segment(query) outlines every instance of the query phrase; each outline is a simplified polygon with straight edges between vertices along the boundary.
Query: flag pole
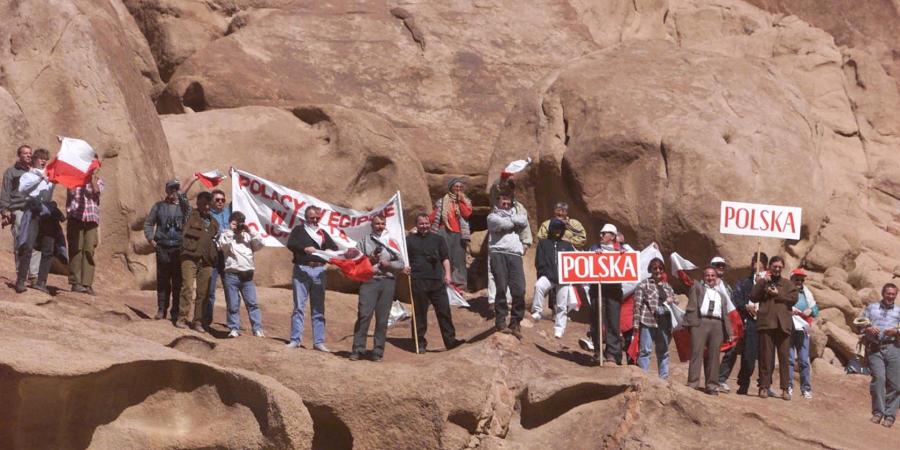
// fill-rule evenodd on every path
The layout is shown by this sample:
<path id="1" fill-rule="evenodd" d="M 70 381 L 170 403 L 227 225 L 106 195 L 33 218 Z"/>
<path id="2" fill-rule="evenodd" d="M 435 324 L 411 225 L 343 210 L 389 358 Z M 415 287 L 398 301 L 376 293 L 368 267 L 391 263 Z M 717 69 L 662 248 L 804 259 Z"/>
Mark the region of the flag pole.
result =
<path id="1" fill-rule="evenodd" d="M 406 231 L 402 203 L 402 196 L 399 190 L 396 192 L 399 212 L 399 218 L 403 235 L 403 239 L 401 239 L 404 261 L 408 267 L 409 265 L 409 260 L 406 241 Z M 418 336 L 417 332 L 416 313 L 415 303 L 413 291 L 411 283 L 411 274 L 408 274 L 407 277 L 410 299 L 412 310 L 412 322 L 415 354 L 419 354 Z"/>
<path id="2" fill-rule="evenodd" d="M 602 283 L 598 281 L 597 286 L 598 290 L 597 311 L 598 321 L 598 325 L 595 331 L 597 334 L 597 340 L 599 347 L 594 349 L 594 353 L 597 354 L 602 351 L 603 343 L 603 327 L 602 304 Z M 602 368 L 603 364 L 603 359 L 602 354 L 599 359 L 600 363 L 599 364 Z"/>

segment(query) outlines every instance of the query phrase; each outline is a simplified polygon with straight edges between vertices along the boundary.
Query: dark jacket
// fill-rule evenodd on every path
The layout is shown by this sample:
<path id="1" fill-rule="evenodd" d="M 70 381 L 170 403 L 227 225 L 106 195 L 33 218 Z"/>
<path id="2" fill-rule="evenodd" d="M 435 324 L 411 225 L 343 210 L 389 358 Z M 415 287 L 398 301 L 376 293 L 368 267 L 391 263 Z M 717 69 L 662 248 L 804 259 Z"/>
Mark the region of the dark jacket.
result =
<path id="1" fill-rule="evenodd" d="M 543 239 L 538 242 L 535 260 L 535 267 L 537 271 L 537 278 L 545 277 L 554 284 L 558 284 L 558 252 L 567 251 L 575 251 L 574 246 L 569 242 L 561 240 Z"/>
<path id="2" fill-rule="evenodd" d="M 31 168 L 21 166 L 18 162 L 4 172 L 2 180 L 2 187 L 0 187 L 0 211 L 11 210 L 21 210 L 23 207 L 25 196 L 18 192 L 19 178 Z"/>
<path id="3" fill-rule="evenodd" d="M 770 294 L 766 289 L 767 281 L 758 283 L 751 288 L 750 299 L 759 304 L 757 323 L 757 330 L 772 330 L 779 329 L 789 334 L 793 331 L 792 307 L 797 301 L 799 292 L 792 282 L 785 277 L 781 277 L 776 284 L 777 294 Z"/>
<path id="4" fill-rule="evenodd" d="M 688 294 L 689 300 L 685 309 L 684 322 L 685 327 L 695 327 L 700 325 L 701 316 L 700 313 L 700 307 L 705 296 L 707 287 L 701 282 L 695 282 Z M 720 313 L 722 320 L 724 331 L 724 336 L 726 340 L 733 335 L 733 332 L 727 311 L 727 301 L 721 301 Z"/>
<path id="5" fill-rule="evenodd" d="M 218 232 L 218 223 L 211 215 L 209 218 L 209 223 L 206 224 L 198 211 L 194 209 L 189 216 L 185 224 L 182 239 L 181 260 L 187 259 L 197 261 L 204 266 L 214 266 L 217 261 L 218 250 L 215 242 L 215 238 Z"/>
<path id="6" fill-rule="evenodd" d="M 321 246 L 308 234 L 305 228 L 305 223 L 301 223 L 293 228 L 289 236 L 287 247 L 293 254 L 292 264 L 306 265 L 311 262 L 316 263 L 325 263 L 328 262 L 317 256 L 307 254 L 304 249 L 311 246 L 319 250 L 338 250 L 337 246 L 328 233 L 324 233 L 324 237 Z"/>
<path id="7" fill-rule="evenodd" d="M 154 241 L 158 247 L 166 249 L 182 247 L 182 236 L 185 222 L 191 211 L 186 195 L 180 193 L 178 203 L 173 204 L 166 201 L 161 201 L 154 204 L 144 222 L 144 232 L 145 238 L 149 241 Z"/>

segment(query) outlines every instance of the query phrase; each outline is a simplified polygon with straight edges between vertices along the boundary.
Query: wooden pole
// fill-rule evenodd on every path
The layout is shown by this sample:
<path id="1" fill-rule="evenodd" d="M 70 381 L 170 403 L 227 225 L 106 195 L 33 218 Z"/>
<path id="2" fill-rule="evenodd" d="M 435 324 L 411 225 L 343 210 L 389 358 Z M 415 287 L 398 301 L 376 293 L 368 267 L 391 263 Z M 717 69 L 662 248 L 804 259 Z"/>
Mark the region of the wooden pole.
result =
<path id="1" fill-rule="evenodd" d="M 756 262 L 757 266 L 752 268 L 753 272 L 753 277 L 755 280 L 756 274 L 760 271 L 760 267 L 762 264 L 760 259 L 761 251 L 761 238 L 757 236 L 757 243 Z"/>
<path id="2" fill-rule="evenodd" d="M 415 350 L 416 354 L 420 353 L 419 352 L 418 337 L 417 333 L 416 318 L 415 304 L 413 292 L 411 284 L 411 273 L 407 277 L 409 289 L 411 306 L 413 311 L 412 312 L 412 320 L 413 334 Z"/>
<path id="3" fill-rule="evenodd" d="M 602 303 L 602 283 L 598 282 L 597 284 L 598 292 L 597 306 L 598 324 L 597 329 L 594 331 L 598 334 L 597 337 L 597 341 L 599 347 L 594 349 L 594 354 L 600 354 L 600 366 L 603 367 L 603 357 L 602 353 L 603 341 L 603 326 Z"/>

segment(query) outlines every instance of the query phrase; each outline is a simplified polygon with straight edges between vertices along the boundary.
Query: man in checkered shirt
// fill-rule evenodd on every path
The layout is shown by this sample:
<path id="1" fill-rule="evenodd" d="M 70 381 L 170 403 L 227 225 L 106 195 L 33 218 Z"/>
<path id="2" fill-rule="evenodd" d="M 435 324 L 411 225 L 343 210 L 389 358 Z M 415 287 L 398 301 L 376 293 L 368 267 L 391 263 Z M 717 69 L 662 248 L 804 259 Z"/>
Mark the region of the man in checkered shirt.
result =
<path id="1" fill-rule="evenodd" d="M 93 171 L 89 182 L 84 185 L 68 190 L 66 206 L 67 214 L 67 235 L 69 255 L 69 280 L 72 292 L 83 293 L 94 295 L 92 287 L 95 269 L 94 253 L 99 241 L 100 205 L 100 196 L 104 187 L 98 168 Z"/>

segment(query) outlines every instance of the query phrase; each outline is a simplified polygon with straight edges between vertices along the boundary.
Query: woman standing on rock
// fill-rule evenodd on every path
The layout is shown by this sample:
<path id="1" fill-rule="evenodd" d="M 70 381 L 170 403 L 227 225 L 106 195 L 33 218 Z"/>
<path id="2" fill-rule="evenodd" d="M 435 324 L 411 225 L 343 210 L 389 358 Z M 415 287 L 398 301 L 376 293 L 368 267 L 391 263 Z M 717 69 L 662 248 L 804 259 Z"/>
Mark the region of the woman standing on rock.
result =
<path id="1" fill-rule="evenodd" d="M 651 350 L 655 347 L 659 378 L 668 379 L 669 356 L 668 351 L 672 330 L 672 321 L 665 305 L 675 303 L 675 294 L 673 289 L 663 278 L 665 268 L 663 260 L 654 257 L 650 262 L 648 268 L 651 276 L 640 282 L 634 290 L 633 330 L 639 330 L 639 355 L 636 362 L 645 372 L 648 370 Z"/>
<path id="2" fill-rule="evenodd" d="M 255 267 L 253 253 L 263 248 L 264 244 L 258 232 L 245 225 L 245 215 L 240 212 L 235 212 L 230 215 L 229 227 L 221 233 L 218 239 L 218 247 L 225 259 L 223 283 L 227 308 L 227 325 L 230 330 L 228 337 L 232 338 L 240 336 L 240 299 L 243 297 L 251 324 L 253 335 L 259 337 L 264 337 L 261 318 L 261 313 L 257 304 L 256 288 L 253 279 Z"/>
<path id="3" fill-rule="evenodd" d="M 464 185 L 462 179 L 454 177 L 448 183 L 448 193 L 436 202 L 429 218 L 432 225 L 432 230 L 443 236 L 447 241 L 449 252 L 449 258 L 452 269 L 452 284 L 463 290 L 467 289 L 466 249 L 471 238 L 468 220 L 472 213 L 472 204 L 463 191 Z"/>

